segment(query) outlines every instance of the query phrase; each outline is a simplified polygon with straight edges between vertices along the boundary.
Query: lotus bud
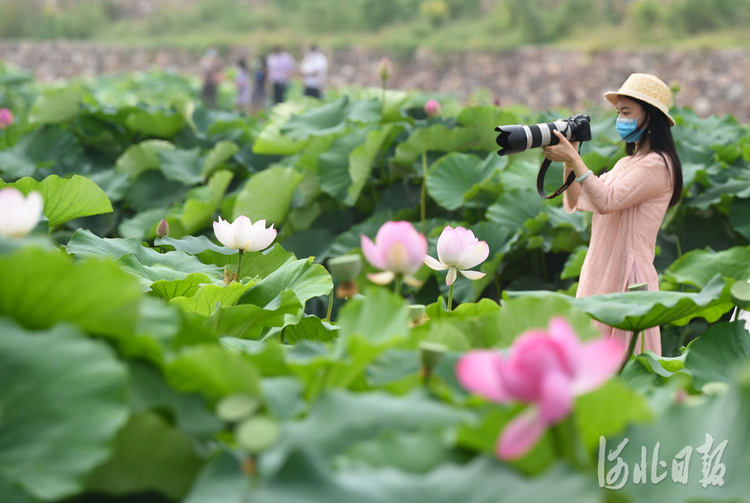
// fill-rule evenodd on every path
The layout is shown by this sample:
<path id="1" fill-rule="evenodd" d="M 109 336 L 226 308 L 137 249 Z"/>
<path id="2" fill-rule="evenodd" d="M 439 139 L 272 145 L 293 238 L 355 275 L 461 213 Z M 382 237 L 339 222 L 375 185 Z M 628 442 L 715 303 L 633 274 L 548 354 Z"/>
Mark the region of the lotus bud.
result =
<path id="1" fill-rule="evenodd" d="M 383 57 L 380 62 L 377 69 L 380 79 L 384 82 L 388 81 L 392 73 L 393 68 L 391 63 L 387 57 Z"/>
<path id="2" fill-rule="evenodd" d="M 362 270 L 362 263 L 360 255 L 356 254 L 351 254 L 329 259 L 327 263 L 327 267 L 330 273 L 336 281 L 341 282 L 352 281 L 356 279 Z"/>
<path id="3" fill-rule="evenodd" d="M 6 108 L 0 108 L 0 129 L 4 129 L 12 124 L 14 120 L 14 116 L 10 110 Z"/>
<path id="4" fill-rule="evenodd" d="M 162 219 L 159 223 L 156 228 L 156 235 L 158 238 L 162 238 L 169 235 L 169 227 L 168 223 L 166 219 Z"/>
<path id="5" fill-rule="evenodd" d="M 438 101 L 432 99 L 427 101 L 424 107 L 425 112 L 428 117 L 432 117 L 441 113 L 441 106 Z"/>
<path id="6" fill-rule="evenodd" d="M 422 368 L 421 372 L 426 385 L 428 383 L 434 369 L 440 362 L 448 351 L 448 349 L 445 345 L 428 341 L 422 341 L 419 345 L 420 357 Z"/>
<path id="7" fill-rule="evenodd" d="M 493 101 L 493 105 L 500 107 L 501 105 L 500 99 L 499 98 L 495 98 Z"/>

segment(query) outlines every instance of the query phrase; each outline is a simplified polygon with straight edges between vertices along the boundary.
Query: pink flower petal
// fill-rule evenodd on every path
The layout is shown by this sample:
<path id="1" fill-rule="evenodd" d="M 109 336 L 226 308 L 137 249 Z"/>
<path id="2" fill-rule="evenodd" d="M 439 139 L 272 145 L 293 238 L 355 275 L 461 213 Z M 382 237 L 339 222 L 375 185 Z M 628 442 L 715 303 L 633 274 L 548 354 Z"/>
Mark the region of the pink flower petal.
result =
<path id="1" fill-rule="evenodd" d="M 454 267 L 450 267 L 448 271 L 448 273 L 446 277 L 446 283 L 449 287 L 450 286 L 454 283 L 457 277 L 457 269 Z"/>
<path id="2" fill-rule="evenodd" d="M 461 254 L 458 261 L 458 267 L 461 269 L 470 269 L 484 262 L 489 257 L 489 247 L 486 242 L 480 241 L 462 250 Z"/>
<path id="3" fill-rule="evenodd" d="M 394 242 L 389 248 L 385 249 L 385 257 L 386 269 L 395 273 L 412 274 L 414 271 L 411 265 L 409 251 L 405 244 L 401 242 Z M 421 260 L 419 264 L 421 266 Z"/>
<path id="4" fill-rule="evenodd" d="M 554 344 L 550 339 L 546 332 L 539 330 L 531 330 L 519 336 L 514 343 L 507 360 L 501 368 L 505 387 L 513 396 L 522 401 L 529 403 L 538 401 L 541 396 L 541 386 L 544 375 L 552 368 L 560 368 L 562 364 Z"/>
<path id="5" fill-rule="evenodd" d="M 554 424 L 568 415 L 572 408 L 574 395 L 570 376 L 561 370 L 551 369 L 544 377 L 542 382 L 541 391 L 540 411 L 541 419 L 547 425 Z"/>
<path id="6" fill-rule="evenodd" d="M 434 258 L 430 256 L 425 256 L 424 261 L 425 264 L 430 268 L 434 270 L 439 271 L 444 270 L 448 268 L 448 266 L 444 265 Z"/>
<path id="7" fill-rule="evenodd" d="M 536 407 L 530 407 L 512 419 L 505 427 L 501 433 L 497 446 L 497 455 L 501 460 L 509 461 L 520 458 L 533 448 L 545 432 L 546 427 L 542 421 L 539 411 Z"/>
<path id="8" fill-rule="evenodd" d="M 462 249 L 461 246 L 461 239 L 454 229 L 448 226 L 442 231 L 437 243 L 437 251 L 439 261 L 449 266 L 456 266 L 460 257 Z"/>
<path id="9" fill-rule="evenodd" d="M 624 344 L 614 338 L 603 338 L 590 341 L 583 344 L 580 350 L 580 361 L 573 379 L 573 390 L 576 395 L 585 394 L 598 388 L 615 375 L 625 358 L 627 349 Z"/>
<path id="10" fill-rule="evenodd" d="M 409 224 L 412 230 L 408 235 L 406 243 L 409 256 L 409 267 L 405 274 L 412 274 L 418 270 L 422 265 L 428 249 L 428 242 L 424 235 L 418 232 Z"/>
<path id="11" fill-rule="evenodd" d="M 361 235 L 361 246 L 364 256 L 371 265 L 382 270 L 386 269 L 384 254 L 382 254 L 380 249 L 375 245 L 369 237 Z"/>
<path id="12" fill-rule="evenodd" d="M 385 271 L 380 273 L 372 273 L 367 275 L 368 279 L 372 282 L 379 285 L 386 285 L 392 282 L 395 278 L 395 274 L 390 271 Z"/>
<path id="13" fill-rule="evenodd" d="M 466 278 L 470 280 L 477 280 L 483 278 L 486 274 L 482 272 L 476 271 L 463 270 L 459 270 L 460 273 Z"/>
<path id="14" fill-rule="evenodd" d="M 461 241 L 461 248 L 464 249 L 478 242 L 478 240 L 470 229 L 466 229 L 459 226 L 455 230 Z"/>
<path id="15" fill-rule="evenodd" d="M 467 390 L 480 395 L 495 402 L 502 403 L 509 401 L 511 397 L 503 386 L 499 368 L 502 363 L 502 358 L 500 354 L 494 351 L 482 350 L 475 350 L 467 353 L 458 360 L 455 370 L 458 381 Z"/>
<path id="16" fill-rule="evenodd" d="M 570 324 L 562 317 L 556 316 L 550 320 L 548 328 L 550 338 L 556 342 L 563 360 L 569 373 L 573 375 L 577 367 L 581 357 L 580 352 L 581 344 L 577 335 Z"/>

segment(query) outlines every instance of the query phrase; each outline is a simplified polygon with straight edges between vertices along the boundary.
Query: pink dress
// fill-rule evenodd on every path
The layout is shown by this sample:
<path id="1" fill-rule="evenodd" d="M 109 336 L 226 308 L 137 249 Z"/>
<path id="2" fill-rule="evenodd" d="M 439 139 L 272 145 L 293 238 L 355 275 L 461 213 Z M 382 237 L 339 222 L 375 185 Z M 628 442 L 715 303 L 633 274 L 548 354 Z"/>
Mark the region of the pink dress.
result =
<path id="1" fill-rule="evenodd" d="M 658 274 L 653 264 L 656 238 L 669 204 L 673 191 L 671 168 L 659 154 L 651 152 L 645 156 L 635 158 L 628 156 L 618 161 L 612 170 L 598 177 L 592 174 L 582 183 L 580 195 L 572 207 L 564 197 L 563 206 L 567 213 L 582 210 L 593 212 L 590 246 L 582 268 L 576 298 L 609 293 L 626 292 L 629 284 L 646 282 L 650 291 L 658 291 Z M 640 335 L 635 347 L 635 354 L 641 353 L 642 338 L 645 334 L 644 350 L 651 350 L 661 356 L 660 327 L 653 327 Z M 613 336 L 629 345 L 633 333 L 622 330 L 594 321 L 594 325 L 606 336 Z"/>

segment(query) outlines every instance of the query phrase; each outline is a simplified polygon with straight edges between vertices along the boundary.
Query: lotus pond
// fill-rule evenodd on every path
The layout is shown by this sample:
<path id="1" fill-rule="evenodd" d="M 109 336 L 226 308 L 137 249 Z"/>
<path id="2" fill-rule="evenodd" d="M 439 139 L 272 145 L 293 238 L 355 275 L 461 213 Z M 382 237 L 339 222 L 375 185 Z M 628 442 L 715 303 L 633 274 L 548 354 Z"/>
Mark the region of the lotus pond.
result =
<path id="1" fill-rule="evenodd" d="M 700 118 L 687 108 L 674 108 L 675 136 L 684 171 L 684 198 L 666 217 L 656 244 L 661 292 L 632 292 L 580 299 L 574 296 L 590 233 L 590 214 L 563 212 L 560 199 L 545 202 L 534 191 L 540 151 L 503 158 L 496 155 L 495 125 L 534 123 L 569 115 L 569 111 L 536 112 L 520 107 L 462 106 L 450 100 L 425 108 L 426 95 L 376 89 L 341 92 L 324 102 L 297 98 L 255 118 L 200 106 L 190 81 L 163 73 L 43 86 L 8 68 L 0 72 L 0 106 L 12 111 L 0 130 L 0 497 L 2 503 L 82 502 L 359 502 L 746 502 L 750 493 L 750 336 L 743 323 L 729 321 L 736 306 L 750 307 L 750 129 L 730 116 Z M 664 356 L 646 352 L 633 357 L 622 368 L 590 320 L 635 332 L 661 325 Z M 597 173 L 624 155 L 611 114 L 593 114 L 593 141 L 584 146 L 584 161 Z M 563 177 L 561 168 L 548 179 L 550 188 Z"/>

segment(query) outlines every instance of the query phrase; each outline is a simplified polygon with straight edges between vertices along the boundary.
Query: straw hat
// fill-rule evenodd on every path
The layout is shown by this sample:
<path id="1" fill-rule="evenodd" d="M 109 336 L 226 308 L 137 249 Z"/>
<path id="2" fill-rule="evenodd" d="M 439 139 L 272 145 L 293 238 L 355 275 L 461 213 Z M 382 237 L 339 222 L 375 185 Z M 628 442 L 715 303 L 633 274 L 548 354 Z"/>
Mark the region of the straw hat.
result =
<path id="1" fill-rule="evenodd" d="M 624 96 L 638 99 L 652 105 L 664 113 L 668 119 L 671 127 L 675 125 L 675 120 L 670 116 L 668 112 L 671 101 L 671 90 L 666 84 L 654 75 L 638 73 L 632 73 L 618 91 L 610 91 L 604 94 L 604 97 L 611 103 L 616 106 L 619 96 Z"/>

